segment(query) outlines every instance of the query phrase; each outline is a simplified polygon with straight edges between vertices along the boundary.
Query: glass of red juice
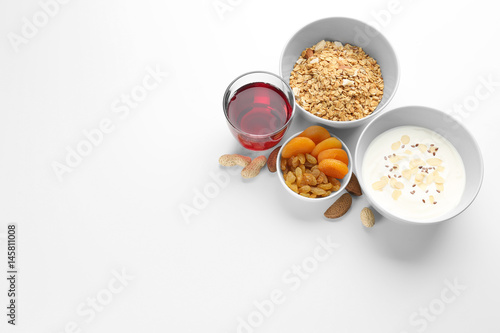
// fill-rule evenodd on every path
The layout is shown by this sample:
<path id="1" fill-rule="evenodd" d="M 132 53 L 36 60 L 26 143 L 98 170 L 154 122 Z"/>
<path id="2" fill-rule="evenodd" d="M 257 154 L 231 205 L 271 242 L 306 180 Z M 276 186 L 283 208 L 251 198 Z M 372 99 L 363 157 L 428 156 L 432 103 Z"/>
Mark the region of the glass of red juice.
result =
<path id="1" fill-rule="evenodd" d="M 278 144 L 283 137 L 291 122 L 294 111 L 294 97 L 291 88 L 280 76 L 267 72 L 257 71 L 244 74 L 235 79 L 226 90 L 223 99 L 223 108 L 231 132 L 244 148 L 257 151 L 266 150 Z"/>

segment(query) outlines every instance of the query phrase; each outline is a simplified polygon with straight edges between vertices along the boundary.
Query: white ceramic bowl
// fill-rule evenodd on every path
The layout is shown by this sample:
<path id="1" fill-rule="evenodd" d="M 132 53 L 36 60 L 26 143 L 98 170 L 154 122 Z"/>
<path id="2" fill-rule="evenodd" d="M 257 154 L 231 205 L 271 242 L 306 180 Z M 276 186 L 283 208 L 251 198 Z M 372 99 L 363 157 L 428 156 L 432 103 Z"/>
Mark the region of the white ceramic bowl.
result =
<path id="1" fill-rule="evenodd" d="M 331 137 L 337 138 L 342 144 L 342 149 L 345 150 L 349 158 L 348 173 L 341 181 L 340 179 L 341 186 L 339 190 L 335 192 L 332 192 L 329 196 L 325 197 L 317 198 L 308 198 L 300 195 L 291 190 L 286 184 L 284 178 L 283 172 L 280 167 L 281 163 L 281 158 L 283 147 L 285 147 L 288 142 L 303 132 L 298 132 L 290 137 L 286 142 L 284 142 L 277 156 L 277 173 L 281 183 L 287 192 L 296 198 L 304 201 L 315 202 L 332 199 L 342 193 L 351 178 L 353 166 L 351 153 L 345 143 L 341 139 L 334 135 L 330 133 Z"/>
<path id="2" fill-rule="evenodd" d="M 444 221 L 452 218 L 460 214 L 473 202 L 479 191 L 482 184 L 484 170 L 482 156 L 477 142 L 468 130 L 460 123 L 448 114 L 428 107 L 418 106 L 406 106 L 383 113 L 368 124 L 361 134 L 357 144 L 354 162 L 356 174 L 365 195 L 374 208 L 387 218 L 398 221 L 426 224 Z M 404 219 L 386 210 L 371 196 L 370 191 L 366 190 L 370 185 L 363 177 L 362 169 L 365 152 L 372 141 L 379 135 L 388 130 L 399 126 L 417 126 L 426 128 L 438 133 L 449 141 L 457 150 L 463 161 L 466 174 L 466 182 L 465 191 L 458 206 L 443 215 L 436 218 L 424 221 Z"/>
<path id="3" fill-rule="evenodd" d="M 350 128 L 366 124 L 376 114 L 386 107 L 393 97 L 397 89 L 399 81 L 399 65 L 395 52 L 386 38 L 374 28 L 363 22 L 351 18 L 339 17 L 331 17 L 312 22 L 301 29 L 293 35 L 286 45 L 282 53 L 280 61 L 280 74 L 287 83 L 289 82 L 290 74 L 295 64 L 303 50 L 312 46 L 322 40 L 333 41 L 338 41 L 360 47 L 370 56 L 375 59 L 380 66 L 384 84 L 383 98 L 373 113 L 366 117 L 358 120 L 350 121 L 333 121 L 320 118 L 303 109 L 298 103 L 295 103 L 297 108 L 312 122 L 318 122 L 324 125 L 336 128 Z"/>

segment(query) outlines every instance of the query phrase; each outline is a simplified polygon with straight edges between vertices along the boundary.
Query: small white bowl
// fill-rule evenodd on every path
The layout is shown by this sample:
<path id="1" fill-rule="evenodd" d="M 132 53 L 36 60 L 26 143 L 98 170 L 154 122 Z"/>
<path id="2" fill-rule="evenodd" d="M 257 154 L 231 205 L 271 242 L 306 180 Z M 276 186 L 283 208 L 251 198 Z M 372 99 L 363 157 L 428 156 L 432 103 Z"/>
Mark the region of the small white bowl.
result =
<path id="1" fill-rule="evenodd" d="M 296 198 L 304 201 L 315 202 L 332 199 L 342 193 L 345 188 L 349 182 L 352 174 L 353 165 L 351 153 L 345 143 L 341 139 L 334 135 L 330 133 L 331 137 L 337 138 L 342 144 L 342 149 L 346 151 L 349 159 L 348 169 L 348 173 L 341 181 L 340 179 L 341 186 L 339 190 L 335 192 L 332 192 L 329 196 L 325 197 L 317 198 L 308 198 L 300 195 L 291 190 L 286 184 L 284 178 L 283 172 L 281 169 L 281 158 L 283 147 L 285 147 L 288 142 L 302 133 L 303 132 L 298 132 L 290 137 L 287 141 L 283 143 L 282 147 L 281 147 L 277 156 L 277 173 L 281 183 L 287 192 Z"/>
<path id="2" fill-rule="evenodd" d="M 359 120 L 347 121 L 337 121 L 327 120 L 316 116 L 305 110 L 297 103 L 295 103 L 297 108 L 312 122 L 318 122 L 324 125 L 336 128 L 351 128 L 366 124 L 376 114 L 386 107 L 393 97 L 397 89 L 399 82 L 399 64 L 395 53 L 388 40 L 376 29 L 365 23 L 351 18 L 341 17 L 330 17 L 313 22 L 307 25 L 294 34 L 285 46 L 280 59 L 280 74 L 288 84 L 291 72 L 296 62 L 305 48 L 309 48 L 322 40 L 331 41 L 337 41 L 360 47 L 370 56 L 375 59 L 380 66 L 384 84 L 383 98 L 375 110 L 369 115 Z"/>
<path id="3" fill-rule="evenodd" d="M 398 221 L 421 224 L 427 224 L 445 221 L 455 217 L 464 211 L 475 199 L 482 185 L 484 170 L 483 159 L 478 144 L 472 135 L 462 124 L 446 113 L 425 106 L 407 106 L 394 109 L 386 112 L 377 117 L 367 125 L 361 134 L 357 143 L 354 163 L 357 177 L 365 195 L 374 208 L 387 218 Z M 423 127 L 438 133 L 449 141 L 457 150 L 461 157 L 465 167 L 466 179 L 465 191 L 458 205 L 450 211 L 438 217 L 423 221 L 419 220 L 405 219 L 395 215 L 383 207 L 371 196 L 371 192 L 367 189 L 370 185 L 363 178 L 362 166 L 365 153 L 371 142 L 379 135 L 388 130 L 400 126 L 416 126 Z"/>

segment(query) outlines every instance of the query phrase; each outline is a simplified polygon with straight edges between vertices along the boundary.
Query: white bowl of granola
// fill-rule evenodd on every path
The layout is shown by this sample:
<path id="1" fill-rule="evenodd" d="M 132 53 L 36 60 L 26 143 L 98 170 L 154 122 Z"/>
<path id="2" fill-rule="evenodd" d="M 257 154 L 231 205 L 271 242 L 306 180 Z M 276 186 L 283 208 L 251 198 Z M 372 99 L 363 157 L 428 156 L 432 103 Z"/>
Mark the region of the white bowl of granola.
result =
<path id="1" fill-rule="evenodd" d="M 331 17 L 312 22 L 301 29 L 291 37 L 283 50 L 280 61 L 280 74 L 294 91 L 296 106 L 310 121 L 337 128 L 350 128 L 364 124 L 376 114 L 381 112 L 392 99 L 399 83 L 399 65 L 395 52 L 386 38 L 374 28 L 363 22 L 351 18 L 339 17 Z"/>

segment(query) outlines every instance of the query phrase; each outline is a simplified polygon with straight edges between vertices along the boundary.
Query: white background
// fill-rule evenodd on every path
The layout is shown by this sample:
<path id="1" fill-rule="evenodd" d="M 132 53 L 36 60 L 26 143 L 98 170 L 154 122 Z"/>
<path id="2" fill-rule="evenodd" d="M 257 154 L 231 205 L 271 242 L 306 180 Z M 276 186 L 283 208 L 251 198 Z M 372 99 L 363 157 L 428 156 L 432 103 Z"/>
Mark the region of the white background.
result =
<path id="1" fill-rule="evenodd" d="M 401 63 L 401 85 L 388 109 L 418 103 L 451 112 L 454 107 L 472 99 L 483 78 L 500 82 L 500 67 L 498 63 L 500 22 L 492 1 L 460 1 L 400 0 L 396 13 L 381 17 L 391 6 L 389 1 L 317 1 L 221 0 L 233 9 L 218 16 L 213 0 L 179 1 L 71 0 L 16 52 L 8 37 L 10 33 L 21 34 L 24 16 L 29 20 L 42 9 L 37 1 L 0 1 L 0 233 L 2 272 L 5 266 L 5 236 L 7 223 L 18 222 L 19 242 L 18 326 L 6 325 L 7 284 L 0 273 L 1 332 L 64 332 L 69 322 L 78 326 L 65 332 L 237 332 L 238 317 L 246 319 L 274 289 L 282 290 L 286 298 L 253 332 L 409 332 L 498 332 L 500 303 L 499 238 L 500 224 L 492 206 L 498 196 L 497 162 L 500 86 L 459 117 L 478 139 L 485 161 L 485 180 L 479 196 L 470 208 L 452 221 L 432 226 L 403 225 L 378 217 L 375 227 L 368 230 L 361 225 L 358 212 L 367 204 L 364 198 L 356 198 L 348 215 L 340 221 L 326 221 L 322 215 L 331 202 L 309 205 L 286 194 L 275 175 L 266 171 L 249 182 L 236 175 L 208 203 L 187 221 L 180 213 L 181 204 L 192 206 L 196 191 L 202 191 L 212 180 L 209 173 L 225 171 L 216 163 L 221 154 L 244 152 L 228 131 L 221 107 L 222 94 L 230 80 L 251 69 L 277 72 L 280 52 L 291 35 L 306 23 L 328 16 L 349 16 L 375 24 L 391 42 Z M 67 146 L 74 148 L 85 138 L 82 131 L 95 129 L 107 117 L 116 128 L 60 182 L 52 168 L 53 161 L 64 163 Z M 169 74 L 124 120 L 112 111 L 112 103 L 141 83 L 150 66 Z M 321 239 L 329 238 L 341 246 L 293 291 L 283 277 L 291 267 L 309 259 Z M 437 306 L 446 281 L 456 280 L 467 288 L 425 327 L 410 322 L 410 316 L 424 307 Z M 114 282 L 113 272 L 125 270 L 133 279 L 91 318 L 76 313 L 91 298 L 109 296 L 108 284 Z M 353 150 L 359 130 L 336 132 Z M 303 117 L 296 117 L 289 135 L 309 125 Z"/>

